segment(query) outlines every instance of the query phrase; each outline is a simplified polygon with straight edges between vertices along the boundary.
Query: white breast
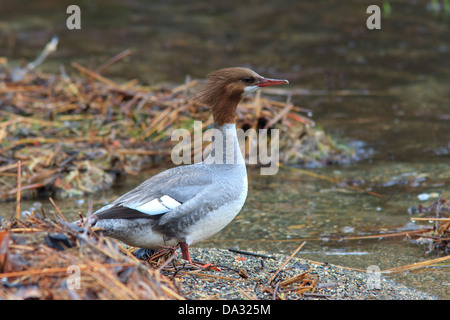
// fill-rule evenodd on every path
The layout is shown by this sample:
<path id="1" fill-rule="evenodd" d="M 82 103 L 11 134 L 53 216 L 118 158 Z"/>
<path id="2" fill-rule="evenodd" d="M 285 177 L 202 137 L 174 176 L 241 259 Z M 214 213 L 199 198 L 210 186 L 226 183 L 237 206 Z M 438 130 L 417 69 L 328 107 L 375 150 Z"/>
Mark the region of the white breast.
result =
<path id="1" fill-rule="evenodd" d="M 237 199 L 223 205 L 217 209 L 209 213 L 203 218 L 189 228 L 186 238 L 187 245 L 190 245 L 198 242 L 210 237 L 220 231 L 234 219 L 241 210 L 247 197 L 248 187 L 247 177 L 245 175 L 244 179 L 242 192 Z"/>

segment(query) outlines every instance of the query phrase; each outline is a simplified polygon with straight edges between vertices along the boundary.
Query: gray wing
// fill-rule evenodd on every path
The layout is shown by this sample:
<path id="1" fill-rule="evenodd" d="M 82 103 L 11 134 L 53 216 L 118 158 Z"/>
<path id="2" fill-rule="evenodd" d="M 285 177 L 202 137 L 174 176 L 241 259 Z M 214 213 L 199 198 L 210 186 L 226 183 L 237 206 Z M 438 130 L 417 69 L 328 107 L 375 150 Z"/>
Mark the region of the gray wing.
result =
<path id="1" fill-rule="evenodd" d="M 143 218 L 161 219 L 160 223 L 167 221 L 176 216 L 182 215 L 196 209 L 190 207 L 197 201 L 189 201 L 203 194 L 212 187 L 212 174 L 210 169 L 202 165 L 192 165 L 176 167 L 162 172 L 150 178 L 112 203 L 96 211 L 95 214 L 101 219 L 109 219 L 120 218 L 124 219 Z"/>

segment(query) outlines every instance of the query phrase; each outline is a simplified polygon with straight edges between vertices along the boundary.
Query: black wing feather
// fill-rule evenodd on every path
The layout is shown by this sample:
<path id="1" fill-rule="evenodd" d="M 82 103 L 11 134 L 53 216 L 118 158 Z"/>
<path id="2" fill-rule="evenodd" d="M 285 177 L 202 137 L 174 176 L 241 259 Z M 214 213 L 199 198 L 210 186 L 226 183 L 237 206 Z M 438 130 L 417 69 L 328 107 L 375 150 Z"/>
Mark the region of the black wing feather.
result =
<path id="1" fill-rule="evenodd" d="M 123 206 L 115 206 L 97 214 L 98 219 L 136 219 L 141 218 L 159 220 L 165 213 L 154 215 L 147 214 L 137 210 Z"/>

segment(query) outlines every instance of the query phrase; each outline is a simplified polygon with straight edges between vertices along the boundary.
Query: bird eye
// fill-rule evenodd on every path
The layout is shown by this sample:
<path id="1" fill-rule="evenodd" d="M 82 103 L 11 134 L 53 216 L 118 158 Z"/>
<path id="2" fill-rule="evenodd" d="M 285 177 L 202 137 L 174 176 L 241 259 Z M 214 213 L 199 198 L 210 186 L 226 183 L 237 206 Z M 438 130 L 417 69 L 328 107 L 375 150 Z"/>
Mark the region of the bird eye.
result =
<path id="1" fill-rule="evenodd" d="M 253 77 L 246 77 L 242 80 L 247 83 L 251 83 L 255 81 L 255 78 Z"/>

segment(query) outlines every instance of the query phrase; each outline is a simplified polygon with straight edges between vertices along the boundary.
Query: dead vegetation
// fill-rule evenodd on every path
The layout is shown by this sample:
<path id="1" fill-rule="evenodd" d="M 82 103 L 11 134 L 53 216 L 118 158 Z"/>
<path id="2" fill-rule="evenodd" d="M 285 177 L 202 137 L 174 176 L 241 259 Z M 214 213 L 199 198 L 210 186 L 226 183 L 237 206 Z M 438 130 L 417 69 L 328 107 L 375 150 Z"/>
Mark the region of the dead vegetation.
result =
<path id="1" fill-rule="evenodd" d="M 198 265 L 204 263 L 195 259 L 193 265 L 179 258 L 176 248 L 162 248 L 145 260 L 138 260 L 133 253 L 136 248 L 123 246 L 114 240 L 105 238 L 87 226 L 78 227 L 65 221 L 64 216 L 46 217 L 44 212 L 34 213 L 25 220 L 12 219 L 8 221 L 3 221 L 0 233 L 0 299 L 83 300 L 103 299 L 126 300 L 146 299 L 159 300 L 212 299 L 227 299 L 227 295 L 208 291 L 217 286 L 226 286 L 228 291 L 234 292 L 242 298 L 251 300 L 322 299 L 333 299 L 339 290 L 347 290 L 348 281 L 352 281 L 364 291 L 366 270 L 361 270 L 325 264 L 308 260 L 303 266 L 290 261 L 301 250 L 305 242 L 301 243 L 289 257 L 275 263 L 268 262 L 275 257 L 241 251 L 233 254 L 236 262 L 229 265 L 216 265 L 202 268 Z M 391 274 L 424 268 L 448 261 L 450 255 L 413 264 L 384 270 L 379 274 Z M 359 280 L 337 280 L 335 273 L 351 277 L 350 272 L 360 273 Z M 207 259 L 218 259 L 224 252 L 213 253 L 216 250 L 209 250 Z M 250 261 L 252 255 L 261 263 L 260 267 Z M 316 271 L 321 268 L 326 272 L 322 274 Z"/>
<path id="2" fill-rule="evenodd" d="M 44 300 L 113 299 L 182 299 L 172 281 L 160 274 L 157 269 L 149 268 L 109 239 L 105 239 L 89 230 L 84 230 L 73 226 L 61 220 L 47 219 L 35 215 L 24 221 L 14 219 L 5 224 L 0 232 L 0 274 L 2 279 L 0 293 L 1 299 L 40 299 Z"/>
<path id="3" fill-rule="evenodd" d="M 433 226 L 429 232 L 422 235 L 420 241 L 428 244 L 428 251 L 435 253 L 450 254 L 450 201 L 441 197 L 440 193 L 438 198 L 426 207 L 421 205 L 418 209 L 408 211 L 422 214 L 425 216 L 417 217 L 412 217 L 410 221 L 417 222 L 424 222 L 433 223 Z"/>
<path id="4" fill-rule="evenodd" d="M 110 188 L 120 176 L 137 174 L 150 166 L 170 162 L 171 150 L 176 143 L 170 140 L 173 129 L 184 128 L 192 133 L 194 120 L 202 121 L 203 130 L 207 129 L 213 122 L 208 108 L 197 103 L 192 94 L 200 81 L 187 78 L 186 83 L 173 87 L 140 85 L 136 79 L 121 84 L 101 74 L 111 65 L 132 53 L 128 50 L 114 57 L 94 71 L 73 62 L 69 74 L 63 67 L 60 74 L 44 74 L 34 68 L 12 69 L 3 58 L 0 70 L 0 200 L 13 199 L 16 193 L 16 176 L 18 160 L 22 162 L 22 197 L 58 196 L 64 197 L 89 193 Z M 259 95 L 247 98 L 240 104 L 237 114 L 237 126 L 246 129 L 280 128 L 280 162 L 300 164 L 315 162 L 323 164 L 350 161 L 353 151 L 337 144 L 321 130 L 313 128 L 314 122 L 303 114 L 310 111 L 292 104 L 289 93 L 283 92 L 277 100 Z"/>
<path id="5" fill-rule="evenodd" d="M 229 278 L 221 275 L 220 268 L 210 267 L 203 269 L 185 262 L 180 262 L 174 249 L 170 248 L 159 250 L 145 261 L 138 260 L 133 254 L 134 248 L 125 248 L 113 240 L 105 238 L 97 234 L 89 227 L 81 228 L 67 222 L 61 217 L 53 219 L 47 218 L 36 212 L 25 221 L 13 219 L 3 223 L 0 233 L 0 299 L 41 299 L 45 300 L 62 299 L 150 299 L 154 300 L 171 299 L 184 300 L 184 296 L 180 291 L 181 279 L 187 277 L 206 277 L 210 279 L 238 281 L 244 281 L 247 277 L 245 271 L 240 270 L 239 277 Z M 272 294 L 275 300 L 279 292 L 296 290 L 298 294 L 308 291 L 312 293 L 319 279 L 304 272 L 284 280 L 280 276 L 280 272 L 305 243 L 303 243 L 272 275 L 263 290 Z M 219 272 L 213 275 L 206 272 L 212 269 Z"/>

